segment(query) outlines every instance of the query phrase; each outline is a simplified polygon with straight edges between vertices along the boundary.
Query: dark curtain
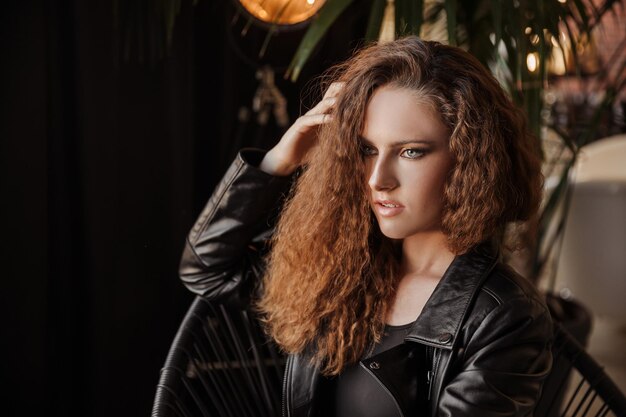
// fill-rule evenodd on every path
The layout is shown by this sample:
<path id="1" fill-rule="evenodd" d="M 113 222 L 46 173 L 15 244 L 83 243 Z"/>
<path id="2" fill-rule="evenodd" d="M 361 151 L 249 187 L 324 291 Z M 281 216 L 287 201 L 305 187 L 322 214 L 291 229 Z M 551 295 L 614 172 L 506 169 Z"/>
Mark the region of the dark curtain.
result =
<path id="1" fill-rule="evenodd" d="M 261 127 L 252 117 L 246 125 L 237 118 L 243 106 L 249 108 L 258 82 L 254 75 L 265 30 L 253 27 L 244 38 L 239 33 L 243 20 L 233 22 L 234 5 L 227 1 L 202 0 L 194 7 L 186 0 L 176 22 L 173 44 L 168 57 L 153 63 L 120 60 L 121 38 L 116 28 L 112 1 L 43 0 L 5 3 L 0 19 L 1 70 L 0 179 L 2 194 L 2 309 L 8 328 L 2 338 L 2 415 L 130 416 L 149 415 L 159 371 L 179 323 L 192 297 L 177 279 L 177 267 L 186 234 L 215 185 L 239 148 L 253 146 L 269 149 L 285 130 L 273 122 Z M 309 81 L 331 64 L 348 56 L 362 38 L 369 7 L 360 2 L 342 14 L 342 20 L 323 42 L 297 84 L 286 82 L 278 72 L 275 81 L 288 100 L 291 123 L 319 97 L 303 94 Z M 303 30 L 278 34 L 269 46 L 265 62 L 280 67 L 288 63 Z"/>

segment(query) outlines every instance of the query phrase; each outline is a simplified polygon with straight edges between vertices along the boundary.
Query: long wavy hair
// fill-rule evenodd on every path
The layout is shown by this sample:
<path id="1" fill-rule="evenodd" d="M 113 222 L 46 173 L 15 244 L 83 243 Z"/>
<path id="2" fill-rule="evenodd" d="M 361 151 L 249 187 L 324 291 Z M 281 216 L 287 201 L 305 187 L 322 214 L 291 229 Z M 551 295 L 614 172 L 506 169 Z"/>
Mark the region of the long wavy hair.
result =
<path id="1" fill-rule="evenodd" d="M 257 304 L 267 331 L 287 354 L 311 351 L 311 359 L 325 375 L 338 375 L 347 365 L 357 362 L 371 344 L 381 339 L 385 317 L 397 287 L 399 264 L 398 245 L 381 233 L 369 203 L 363 158 L 358 137 L 362 130 L 367 103 L 375 89 L 384 85 L 408 89 L 434 105 L 442 121 L 450 128 L 449 148 L 455 161 L 445 185 L 442 224 L 449 249 L 456 254 L 463 253 L 482 241 L 499 236 L 507 222 L 529 219 L 538 209 L 542 182 L 539 152 L 526 126 L 523 113 L 518 110 L 491 74 L 476 58 L 459 48 L 408 36 L 392 42 L 368 45 L 357 51 L 348 60 L 333 67 L 320 78 L 322 88 L 337 80 L 345 83 L 333 109 L 334 119 L 318 128 L 318 141 L 286 199 L 272 238 L 263 282 L 264 292 Z"/>

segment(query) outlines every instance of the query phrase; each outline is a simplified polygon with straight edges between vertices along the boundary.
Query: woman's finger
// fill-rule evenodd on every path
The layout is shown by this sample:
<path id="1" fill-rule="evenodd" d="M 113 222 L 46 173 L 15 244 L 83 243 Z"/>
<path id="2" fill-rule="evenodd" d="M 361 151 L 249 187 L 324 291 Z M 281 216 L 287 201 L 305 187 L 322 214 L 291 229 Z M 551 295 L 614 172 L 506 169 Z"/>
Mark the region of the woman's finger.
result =
<path id="1" fill-rule="evenodd" d="M 309 110 L 306 114 L 315 114 L 324 113 L 336 103 L 337 99 L 336 97 L 329 97 L 322 100 L 315 106 Z"/>
<path id="2" fill-rule="evenodd" d="M 324 95 L 324 98 L 336 96 L 339 91 L 344 87 L 345 83 L 346 82 L 337 82 L 339 81 L 331 83 L 331 84 Z"/>
<path id="3" fill-rule="evenodd" d="M 330 122 L 332 119 L 332 115 L 325 113 L 319 113 L 317 114 L 308 114 L 304 115 L 299 118 L 299 122 L 300 122 L 302 127 L 309 127 L 321 124 Z"/>

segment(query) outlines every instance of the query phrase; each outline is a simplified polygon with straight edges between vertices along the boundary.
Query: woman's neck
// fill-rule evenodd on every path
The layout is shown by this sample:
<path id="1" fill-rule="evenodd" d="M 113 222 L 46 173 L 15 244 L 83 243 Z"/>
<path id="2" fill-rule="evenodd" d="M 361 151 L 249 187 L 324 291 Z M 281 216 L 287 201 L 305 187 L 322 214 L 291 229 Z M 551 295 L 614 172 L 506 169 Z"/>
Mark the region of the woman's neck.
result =
<path id="1" fill-rule="evenodd" d="M 402 251 L 401 266 L 400 270 L 402 275 L 411 275 L 432 276 L 441 277 L 455 257 L 454 253 L 449 250 L 446 245 L 446 238 L 442 231 L 434 231 L 411 236 L 406 238 L 402 242 Z"/>

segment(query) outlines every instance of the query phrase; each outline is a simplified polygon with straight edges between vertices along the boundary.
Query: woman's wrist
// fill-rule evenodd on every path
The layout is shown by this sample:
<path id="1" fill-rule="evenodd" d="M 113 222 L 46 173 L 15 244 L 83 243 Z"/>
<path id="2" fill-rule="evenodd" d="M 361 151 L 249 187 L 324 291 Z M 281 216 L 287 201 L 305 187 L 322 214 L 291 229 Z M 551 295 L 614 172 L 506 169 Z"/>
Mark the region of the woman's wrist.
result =
<path id="1" fill-rule="evenodd" d="M 285 162 L 271 150 L 266 153 L 258 167 L 261 170 L 271 175 L 278 176 L 288 176 L 292 174 L 296 169 L 291 165 L 283 163 Z"/>

